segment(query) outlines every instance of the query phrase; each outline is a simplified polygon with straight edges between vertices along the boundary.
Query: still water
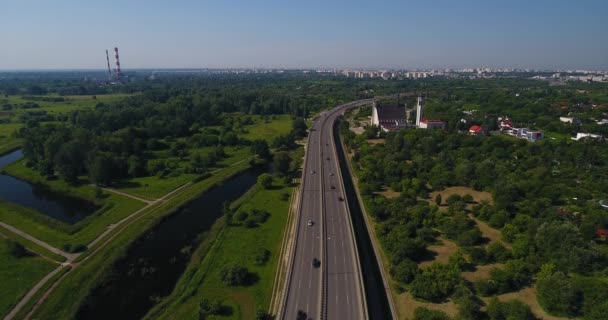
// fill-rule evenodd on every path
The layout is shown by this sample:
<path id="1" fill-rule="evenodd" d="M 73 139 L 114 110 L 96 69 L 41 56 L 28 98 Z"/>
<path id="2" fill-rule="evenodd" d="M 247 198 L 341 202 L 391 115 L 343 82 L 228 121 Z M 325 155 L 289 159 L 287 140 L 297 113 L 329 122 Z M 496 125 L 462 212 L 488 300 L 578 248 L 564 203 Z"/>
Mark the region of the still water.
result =
<path id="1" fill-rule="evenodd" d="M 125 257 L 114 265 L 107 279 L 94 290 L 77 314 L 77 319 L 140 319 L 154 306 L 156 299 L 170 294 L 190 259 L 192 253 L 202 241 L 201 234 L 210 229 L 213 224 L 222 214 L 223 203 L 235 201 L 256 183 L 257 170 L 252 170 L 236 176 L 210 190 L 158 224 L 135 241 L 128 251 Z"/>
<path id="2" fill-rule="evenodd" d="M 0 200 L 9 202 L 35 210 L 50 217 L 69 224 L 73 224 L 81 220 L 96 211 L 98 207 L 91 203 L 80 199 L 69 197 L 56 193 L 52 192 L 43 186 L 30 183 L 4 174 L 0 174 Z M 23 156 L 21 149 L 15 151 L 0 157 L 0 169 L 5 166 L 22 158 Z"/>

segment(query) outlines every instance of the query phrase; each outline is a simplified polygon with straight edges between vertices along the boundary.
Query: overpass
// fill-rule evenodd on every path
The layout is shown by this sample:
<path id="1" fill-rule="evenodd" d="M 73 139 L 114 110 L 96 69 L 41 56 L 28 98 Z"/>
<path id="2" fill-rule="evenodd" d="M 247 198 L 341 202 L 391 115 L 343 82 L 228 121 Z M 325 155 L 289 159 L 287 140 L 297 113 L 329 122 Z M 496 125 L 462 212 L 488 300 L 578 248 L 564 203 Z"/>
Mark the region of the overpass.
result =
<path id="1" fill-rule="evenodd" d="M 365 99 L 344 104 L 324 113 L 314 121 L 309 133 L 303 169 L 299 211 L 296 216 L 296 223 L 290 263 L 287 273 L 285 291 L 279 310 L 278 319 L 367 319 L 368 315 L 366 299 L 354 230 L 344 189 L 333 132 L 333 126 L 337 118 L 348 109 L 372 103 L 374 99 Z"/>

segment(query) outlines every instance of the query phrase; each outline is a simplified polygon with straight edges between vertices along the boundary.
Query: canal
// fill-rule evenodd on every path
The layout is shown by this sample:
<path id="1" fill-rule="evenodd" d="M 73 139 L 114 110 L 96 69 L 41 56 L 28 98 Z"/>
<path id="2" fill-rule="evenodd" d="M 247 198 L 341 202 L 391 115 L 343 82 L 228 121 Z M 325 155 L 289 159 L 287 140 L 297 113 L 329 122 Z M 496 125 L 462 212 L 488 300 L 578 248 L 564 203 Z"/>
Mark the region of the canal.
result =
<path id="1" fill-rule="evenodd" d="M 256 184 L 260 170 L 250 170 L 234 177 L 219 185 L 192 201 L 176 213 L 166 218 L 135 241 L 128 250 L 126 255 L 113 266 L 106 279 L 92 292 L 77 314 L 77 319 L 137 319 L 143 317 L 155 304 L 158 299 L 170 294 L 190 260 L 192 252 L 196 249 L 202 240 L 202 234 L 210 229 L 222 213 L 223 204 L 237 199 Z"/>
<path id="2" fill-rule="evenodd" d="M 99 207 L 87 201 L 53 192 L 44 186 L 30 183 L 5 174 L 0 174 L 0 200 L 13 203 L 31 209 L 55 219 L 69 224 L 73 224 L 83 219 L 97 210 Z M 17 161 L 23 157 L 22 150 L 17 150 L 0 157 L 0 170 L 5 166 Z"/>

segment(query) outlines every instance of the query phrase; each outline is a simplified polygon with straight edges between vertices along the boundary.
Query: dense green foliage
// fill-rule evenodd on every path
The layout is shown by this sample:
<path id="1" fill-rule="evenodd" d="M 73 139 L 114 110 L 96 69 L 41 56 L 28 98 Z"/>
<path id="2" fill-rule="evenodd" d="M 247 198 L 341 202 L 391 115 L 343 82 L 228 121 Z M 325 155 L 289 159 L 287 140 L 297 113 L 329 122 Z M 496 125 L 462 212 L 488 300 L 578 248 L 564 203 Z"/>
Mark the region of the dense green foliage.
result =
<path id="1" fill-rule="evenodd" d="M 491 271 L 489 278 L 476 281 L 472 287 L 478 295 L 489 296 L 516 291 L 536 283 L 540 305 L 549 313 L 582 317 L 597 311 L 593 308 L 584 309 L 585 301 L 597 301 L 598 292 L 603 292 L 606 285 L 603 280 L 608 264 L 608 248 L 596 233 L 597 229 L 608 228 L 608 210 L 601 208 L 598 202 L 608 198 L 608 146 L 605 141 L 577 142 L 560 139 L 532 143 L 500 135 L 478 137 L 455 133 L 458 128 L 452 127 L 448 131 L 430 130 L 405 130 L 380 134 L 385 140 L 384 144 L 368 144 L 367 139 L 378 137 L 378 131 L 371 126 L 359 137 L 348 129 L 348 123 L 343 122 L 340 127 L 347 147 L 354 152 L 352 158 L 367 209 L 376 222 L 377 234 L 389 259 L 389 270 L 394 279 L 415 297 L 423 300 L 440 301 L 452 295 L 459 282 L 459 271 L 447 266 L 436 265 L 418 270 L 415 264 L 428 259 L 427 246 L 436 242 L 438 234 L 457 243 L 466 252 L 465 264 L 479 265 L 499 262 L 505 265 Z M 457 123 L 463 117 L 462 110 L 476 109 L 481 125 L 486 114 L 504 114 L 548 127 L 563 113 L 546 111 L 561 98 L 572 104 L 587 105 L 578 93 L 567 97 L 569 90 L 547 89 L 532 89 L 516 97 L 512 93 L 523 90 L 517 86 L 504 91 L 490 88 L 478 91 L 466 89 L 439 89 L 428 102 L 429 115 Z M 475 203 L 470 195 L 443 197 L 439 194 L 430 200 L 429 193 L 453 186 L 462 186 L 491 193 L 494 202 Z M 501 231 L 503 241 L 509 245 L 509 249 L 499 242 L 487 243 L 472 216 Z M 530 313 L 514 303 L 496 307 L 496 319 L 525 316 Z M 476 318 L 480 307 L 472 298 L 458 303 L 460 318 Z M 545 263 L 551 263 L 556 269 L 544 280 L 534 277 Z M 594 286 L 582 286 L 579 274 L 596 281 Z M 388 198 L 377 193 L 387 189 L 398 192 L 398 197 Z M 606 102 L 597 92 L 606 89 L 599 87 L 593 96 L 597 101 Z M 496 125 L 496 118 L 491 117 L 484 125 Z M 547 115 L 554 116 L 553 120 L 538 120 Z M 532 96 L 539 98 L 538 103 L 530 102 Z M 432 203 L 443 205 L 442 211 Z M 502 108 L 492 107 L 492 101 Z"/>

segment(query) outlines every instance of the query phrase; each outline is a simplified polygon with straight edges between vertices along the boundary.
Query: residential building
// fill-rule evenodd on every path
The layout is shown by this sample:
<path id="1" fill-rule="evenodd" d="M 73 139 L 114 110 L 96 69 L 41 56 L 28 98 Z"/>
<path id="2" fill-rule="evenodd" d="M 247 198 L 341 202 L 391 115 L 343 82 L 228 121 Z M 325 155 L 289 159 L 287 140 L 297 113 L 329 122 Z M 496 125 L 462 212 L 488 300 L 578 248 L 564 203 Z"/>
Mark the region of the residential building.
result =
<path id="1" fill-rule="evenodd" d="M 479 136 L 484 134 L 484 131 L 482 127 L 477 125 L 474 125 L 469 128 L 469 133 L 470 135 L 474 135 Z"/>

